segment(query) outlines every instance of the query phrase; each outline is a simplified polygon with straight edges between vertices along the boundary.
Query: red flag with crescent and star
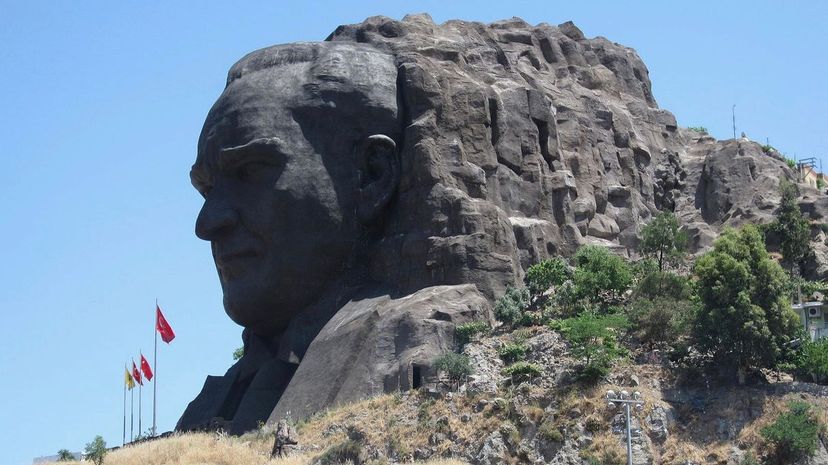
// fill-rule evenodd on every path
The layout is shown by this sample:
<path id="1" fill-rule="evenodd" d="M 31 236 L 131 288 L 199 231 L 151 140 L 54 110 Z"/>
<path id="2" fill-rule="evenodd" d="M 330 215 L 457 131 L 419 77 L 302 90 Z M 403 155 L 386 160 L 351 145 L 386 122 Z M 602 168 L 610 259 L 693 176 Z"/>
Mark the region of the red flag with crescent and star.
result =
<path id="1" fill-rule="evenodd" d="M 145 357 L 141 353 L 141 359 L 140 363 L 141 371 L 146 379 L 147 381 L 151 381 L 153 377 L 153 373 L 149 364 Z"/>
<path id="2" fill-rule="evenodd" d="M 173 330 L 166 320 L 164 316 L 161 311 L 160 307 L 157 304 L 156 309 L 156 329 L 165 343 L 169 343 L 175 338 L 175 334 Z"/>

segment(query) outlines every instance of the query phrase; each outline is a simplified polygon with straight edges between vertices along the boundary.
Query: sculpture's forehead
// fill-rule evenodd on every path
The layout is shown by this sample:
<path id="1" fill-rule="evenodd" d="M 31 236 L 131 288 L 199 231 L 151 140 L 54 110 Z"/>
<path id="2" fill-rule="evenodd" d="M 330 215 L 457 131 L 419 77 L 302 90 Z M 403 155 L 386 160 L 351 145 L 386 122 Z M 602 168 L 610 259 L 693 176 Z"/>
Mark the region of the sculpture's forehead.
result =
<path id="1" fill-rule="evenodd" d="M 199 146 L 199 151 L 243 145 L 257 138 L 278 136 L 287 137 L 298 130 L 290 112 L 304 99 L 303 87 L 306 80 L 301 74 L 288 69 L 264 70 L 233 82 L 226 88 L 209 113 L 204 125 Z"/>

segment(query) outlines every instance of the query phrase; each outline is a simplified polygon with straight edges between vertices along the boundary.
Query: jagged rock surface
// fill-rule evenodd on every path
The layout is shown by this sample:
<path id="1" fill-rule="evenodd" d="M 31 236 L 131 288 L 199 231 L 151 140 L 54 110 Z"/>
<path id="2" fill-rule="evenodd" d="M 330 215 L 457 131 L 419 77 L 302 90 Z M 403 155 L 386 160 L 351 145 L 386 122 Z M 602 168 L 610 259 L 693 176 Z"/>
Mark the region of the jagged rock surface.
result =
<path id="1" fill-rule="evenodd" d="M 568 254 L 584 243 L 600 243 L 634 255 L 640 228 L 659 210 L 674 211 L 689 228 L 693 253 L 707 249 L 724 226 L 770 222 L 779 203 L 778 180 L 797 178 L 781 157 L 744 138 L 722 141 L 679 127 L 671 112 L 659 108 L 652 93 L 648 70 L 635 51 L 601 37 L 589 39 L 572 23 L 532 26 L 517 18 L 486 24 L 456 20 L 436 25 L 428 15 L 408 15 L 400 21 L 374 16 L 360 24 L 340 26 L 327 40 L 368 43 L 394 54 L 398 62 L 404 104 L 409 122 L 405 140 L 417 144 L 408 153 L 409 184 L 421 186 L 423 178 L 430 178 L 430 190 L 400 193 L 401 214 L 417 209 L 405 207 L 419 201 L 443 203 L 442 215 L 425 218 L 397 218 L 396 225 L 410 221 L 433 226 L 421 232 L 428 244 L 423 248 L 409 246 L 402 251 L 425 250 L 432 256 L 454 256 L 443 263 L 461 263 L 436 270 L 442 279 L 473 281 L 489 296 L 501 293 L 506 282 L 518 280 L 528 265 L 556 254 Z M 826 213 L 827 201 L 816 191 L 803 187 L 807 206 L 816 220 Z M 814 277 L 828 273 L 828 256 L 821 241 L 814 241 L 817 252 L 809 269 Z"/>

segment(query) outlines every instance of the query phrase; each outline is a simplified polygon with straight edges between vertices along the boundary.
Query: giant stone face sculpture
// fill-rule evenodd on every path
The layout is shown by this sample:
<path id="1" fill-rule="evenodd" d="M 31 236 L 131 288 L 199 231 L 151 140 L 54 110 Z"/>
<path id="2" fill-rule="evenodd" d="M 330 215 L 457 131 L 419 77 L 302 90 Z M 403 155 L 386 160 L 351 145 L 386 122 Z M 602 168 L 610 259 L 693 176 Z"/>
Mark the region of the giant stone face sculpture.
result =
<path id="1" fill-rule="evenodd" d="M 780 178 L 794 178 L 783 161 L 763 154 L 760 145 L 744 140 L 721 141 L 679 128 L 672 114 L 656 106 L 646 68 L 634 51 L 602 38 L 588 39 L 572 24 L 531 26 L 516 18 L 487 25 L 455 20 L 436 26 L 427 15 L 410 15 L 398 21 L 380 16 L 337 29 L 325 42 L 291 44 L 258 50 L 241 59 L 229 72 L 226 88 L 207 116 L 190 177 L 205 199 L 196 223 L 196 234 L 211 243 L 228 315 L 244 328 L 245 355 L 223 376 L 211 376 L 177 423 L 178 430 L 219 426 L 237 434 L 256 427 L 258 421 L 305 416 L 336 404 L 418 385 L 433 376 L 429 365 L 439 353 L 454 349 L 454 325 L 490 317 L 490 302 L 520 280 L 527 266 L 554 255 L 568 255 L 585 242 L 605 245 L 620 253 L 634 254 L 639 228 L 661 209 L 673 210 L 688 227 L 696 251 L 708 246 L 720 227 L 770 219 Z"/>

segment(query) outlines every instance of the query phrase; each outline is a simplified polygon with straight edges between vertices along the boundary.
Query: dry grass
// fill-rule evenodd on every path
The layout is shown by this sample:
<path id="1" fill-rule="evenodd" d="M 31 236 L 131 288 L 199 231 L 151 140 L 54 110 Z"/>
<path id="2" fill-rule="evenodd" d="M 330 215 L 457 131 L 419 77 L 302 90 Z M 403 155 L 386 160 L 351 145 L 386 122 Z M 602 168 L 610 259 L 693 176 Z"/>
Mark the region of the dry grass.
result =
<path id="1" fill-rule="evenodd" d="M 171 436 L 167 438 L 135 445 L 111 452 L 105 458 L 104 465 L 255 465 L 309 465 L 316 454 L 310 453 L 296 453 L 283 458 L 269 459 L 270 442 L 265 440 L 249 441 L 238 438 L 202 433 L 192 433 Z M 439 459 L 423 462 L 428 465 L 467 465 L 465 461 L 446 459 Z M 53 465 L 87 465 L 91 462 L 60 462 Z"/>
<path id="2" fill-rule="evenodd" d="M 269 449 L 263 451 L 261 447 L 251 447 L 250 443 L 235 438 L 204 433 L 179 434 L 162 439 L 129 446 L 109 453 L 105 458 L 104 465 L 164 465 L 168 464 L 185 465 L 208 464 L 237 465 L 306 465 L 310 463 L 310 457 L 302 455 L 286 457 L 281 459 L 269 459 Z M 60 462 L 60 464 L 70 464 L 87 465 L 91 462 Z"/>

